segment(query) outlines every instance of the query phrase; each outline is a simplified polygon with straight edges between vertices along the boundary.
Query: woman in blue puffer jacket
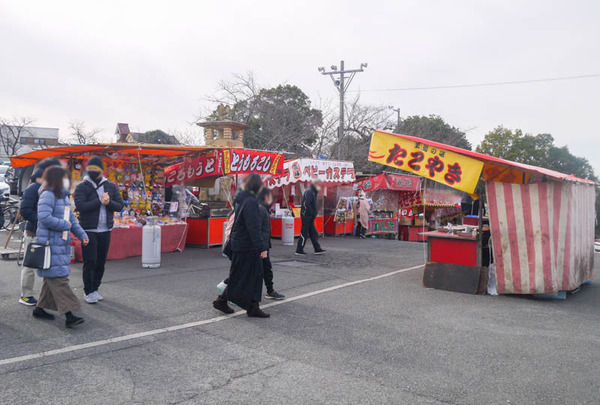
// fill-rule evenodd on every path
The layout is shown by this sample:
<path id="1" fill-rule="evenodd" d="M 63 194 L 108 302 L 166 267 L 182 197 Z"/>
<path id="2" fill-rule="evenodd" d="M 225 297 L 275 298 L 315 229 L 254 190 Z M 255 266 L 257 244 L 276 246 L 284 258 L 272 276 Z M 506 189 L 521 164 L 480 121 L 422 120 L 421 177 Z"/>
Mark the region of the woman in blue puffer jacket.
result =
<path id="1" fill-rule="evenodd" d="M 83 322 L 83 318 L 73 315 L 72 311 L 80 308 L 80 303 L 69 285 L 70 265 L 70 230 L 86 245 L 89 241 L 88 237 L 79 224 L 69 204 L 69 183 L 68 172 L 59 165 L 47 168 L 43 176 L 44 184 L 40 189 L 40 196 L 37 209 L 38 217 L 36 239 L 37 243 L 44 244 L 49 243 L 51 251 L 51 266 L 48 270 L 37 269 L 38 275 L 44 279 L 38 302 L 33 312 L 33 316 L 39 319 L 53 320 L 54 316 L 44 310 L 57 311 L 59 315 L 66 314 L 66 327 L 70 328 Z"/>

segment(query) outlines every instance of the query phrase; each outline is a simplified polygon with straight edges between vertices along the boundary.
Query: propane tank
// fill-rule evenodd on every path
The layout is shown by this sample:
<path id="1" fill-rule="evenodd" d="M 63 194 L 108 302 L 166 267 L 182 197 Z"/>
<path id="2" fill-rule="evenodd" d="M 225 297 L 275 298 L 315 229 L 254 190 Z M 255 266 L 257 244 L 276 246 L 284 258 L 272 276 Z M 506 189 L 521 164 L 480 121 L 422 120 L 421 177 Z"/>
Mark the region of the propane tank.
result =
<path id="1" fill-rule="evenodd" d="M 286 246 L 290 246 L 294 244 L 294 217 L 288 216 L 282 218 L 282 245 Z"/>
<path id="2" fill-rule="evenodd" d="M 161 259 L 161 227 L 156 224 L 156 217 L 152 216 L 148 216 L 146 225 L 143 226 L 142 231 L 142 268 L 159 268 Z"/>

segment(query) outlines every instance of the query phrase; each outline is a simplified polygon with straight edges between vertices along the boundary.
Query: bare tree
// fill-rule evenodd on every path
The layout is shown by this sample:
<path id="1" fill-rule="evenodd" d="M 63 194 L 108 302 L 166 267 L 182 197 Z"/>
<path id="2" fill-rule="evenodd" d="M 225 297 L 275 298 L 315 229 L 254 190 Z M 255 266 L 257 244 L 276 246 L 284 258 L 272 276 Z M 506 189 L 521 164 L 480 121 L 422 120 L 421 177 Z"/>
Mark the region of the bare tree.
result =
<path id="1" fill-rule="evenodd" d="M 336 131 L 330 133 L 331 138 L 329 149 L 330 156 L 342 160 L 354 161 L 357 170 L 378 170 L 378 168 L 369 163 L 367 159 L 371 137 L 374 129 L 390 129 L 394 127 L 393 113 L 387 106 L 381 106 L 365 105 L 360 103 L 360 95 L 358 95 L 346 105 L 346 110 L 344 136 L 340 140 Z M 336 116 L 335 122 L 330 124 L 336 127 L 339 120 Z"/>
<path id="2" fill-rule="evenodd" d="M 8 119 L 0 118 L 0 133 L 1 151 L 7 156 L 16 155 L 23 145 L 21 139 L 22 136 L 31 136 L 31 132 L 28 127 L 34 122 L 31 118 L 22 117 L 20 118 Z"/>
<path id="3" fill-rule="evenodd" d="M 253 72 L 249 71 L 241 74 L 233 74 L 229 80 L 221 80 L 218 84 L 216 92 L 205 99 L 212 105 L 211 109 L 203 114 L 202 119 L 208 117 L 209 120 L 213 118 L 214 106 L 220 104 L 228 105 L 232 107 L 232 119 L 241 122 L 248 123 L 254 111 L 250 108 L 253 104 L 252 101 L 258 97 L 261 89 L 257 82 Z"/>
<path id="4" fill-rule="evenodd" d="M 170 131 L 177 139 L 181 145 L 185 145 L 196 146 L 204 145 L 204 137 L 203 132 L 199 130 L 194 130 L 192 127 L 187 129 L 183 130 Z"/>
<path id="5" fill-rule="evenodd" d="M 318 105 L 315 107 L 322 111 L 322 125 L 317 130 L 318 139 L 311 151 L 313 156 L 330 155 L 332 147 L 334 146 L 338 139 L 338 127 L 339 125 L 338 104 L 328 100 L 324 101 L 320 100 Z"/>
<path id="6" fill-rule="evenodd" d="M 89 144 L 98 143 L 98 134 L 103 130 L 98 128 L 90 129 L 86 129 L 86 125 L 84 121 L 78 120 L 74 120 L 69 123 L 70 136 L 68 137 L 79 144 Z"/>

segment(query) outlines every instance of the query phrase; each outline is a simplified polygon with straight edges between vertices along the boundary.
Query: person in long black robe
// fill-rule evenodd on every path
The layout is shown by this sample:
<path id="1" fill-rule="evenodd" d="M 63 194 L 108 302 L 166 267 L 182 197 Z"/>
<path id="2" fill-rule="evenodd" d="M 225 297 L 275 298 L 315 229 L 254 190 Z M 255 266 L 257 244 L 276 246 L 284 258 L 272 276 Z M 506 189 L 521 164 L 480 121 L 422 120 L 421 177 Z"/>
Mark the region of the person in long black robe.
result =
<path id="1" fill-rule="evenodd" d="M 235 198 L 235 220 L 230 238 L 232 255 L 230 271 L 226 289 L 213 303 L 213 307 L 225 313 L 233 313 L 233 309 L 228 306 L 227 301 L 231 301 L 240 307 L 247 310 L 248 317 L 270 317 L 265 313 L 258 307 L 262 296 L 263 268 L 261 259 L 267 255 L 267 248 L 264 243 L 261 233 L 261 226 L 259 208 L 256 196 L 262 185 L 262 181 L 258 175 L 252 174 L 245 179 L 244 188 Z"/>

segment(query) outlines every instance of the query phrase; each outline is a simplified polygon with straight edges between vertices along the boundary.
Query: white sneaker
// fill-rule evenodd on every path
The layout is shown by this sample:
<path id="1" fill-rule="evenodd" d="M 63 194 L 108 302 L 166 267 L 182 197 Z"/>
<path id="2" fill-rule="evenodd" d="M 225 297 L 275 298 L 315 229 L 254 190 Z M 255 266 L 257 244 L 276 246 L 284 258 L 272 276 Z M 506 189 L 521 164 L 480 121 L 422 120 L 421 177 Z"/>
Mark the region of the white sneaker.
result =
<path id="1" fill-rule="evenodd" d="M 95 291 L 90 294 L 91 295 L 98 301 L 104 300 L 103 299 L 103 297 L 97 292 L 99 291 Z"/>
<path id="2" fill-rule="evenodd" d="M 217 285 L 217 287 L 218 291 L 222 294 L 227 286 L 227 284 L 223 281 Z"/>
<path id="3" fill-rule="evenodd" d="M 84 300 L 89 304 L 96 304 L 98 301 L 93 294 L 94 293 L 87 294 L 89 295 L 84 294 Z"/>

